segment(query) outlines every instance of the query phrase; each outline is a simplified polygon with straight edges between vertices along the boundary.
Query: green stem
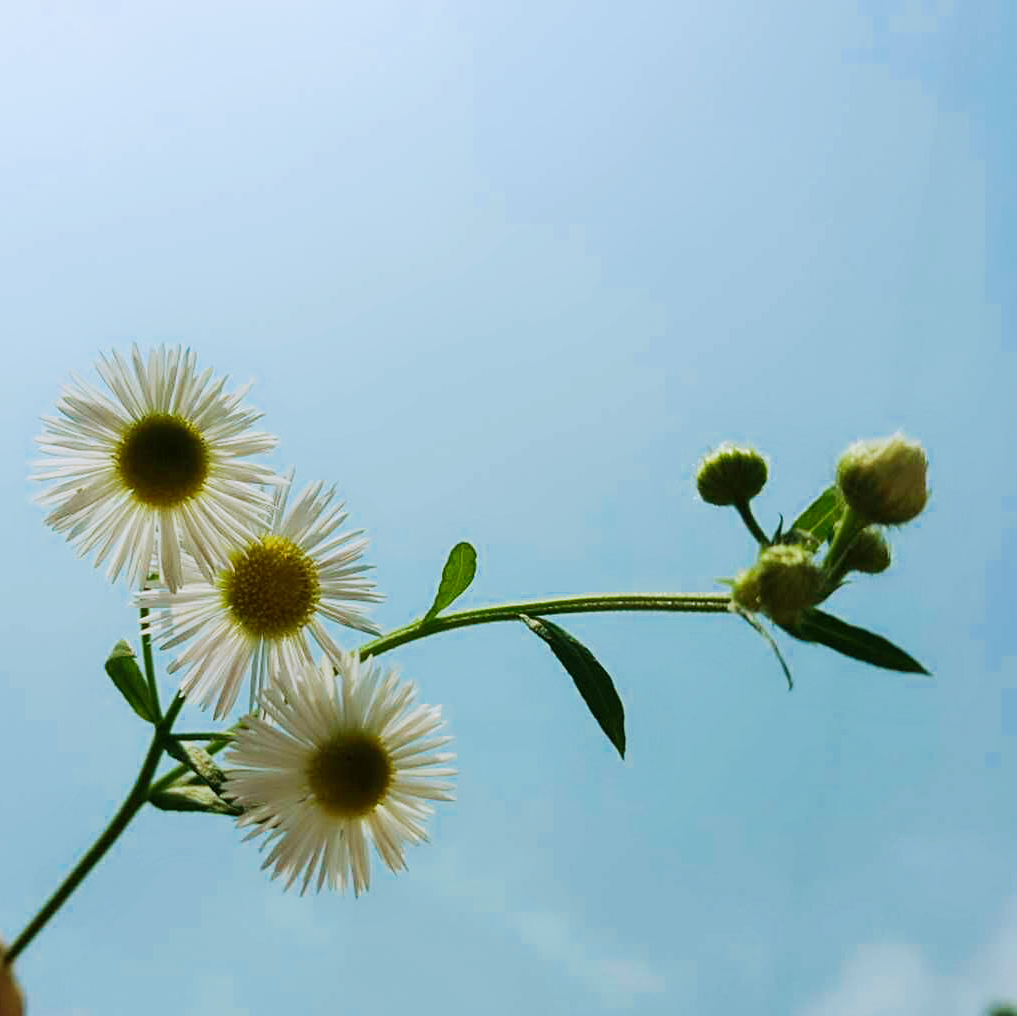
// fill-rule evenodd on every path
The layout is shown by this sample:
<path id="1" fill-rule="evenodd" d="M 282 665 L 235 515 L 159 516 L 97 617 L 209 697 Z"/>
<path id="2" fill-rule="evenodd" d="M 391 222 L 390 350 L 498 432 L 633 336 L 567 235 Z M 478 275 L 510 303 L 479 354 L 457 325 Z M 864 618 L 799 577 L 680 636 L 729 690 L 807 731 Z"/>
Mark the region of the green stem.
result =
<path id="1" fill-rule="evenodd" d="M 368 643 L 360 648 L 360 658 L 379 655 L 399 646 L 434 634 L 472 625 L 505 621 L 518 621 L 521 615 L 539 616 L 553 614 L 622 611 L 662 611 L 700 613 L 728 613 L 730 598 L 727 594 L 692 593 L 688 594 L 595 594 L 511 603 L 451 613 L 425 621 L 417 621 Z"/>
<path id="2" fill-rule="evenodd" d="M 823 567 L 828 576 L 828 582 L 836 581 L 835 577 L 844 557 L 855 538 L 867 525 L 868 521 L 857 514 L 853 508 L 847 505 L 841 517 L 832 541 L 823 561 Z"/>
<path id="3" fill-rule="evenodd" d="M 163 751 L 162 740 L 170 730 L 184 702 L 183 697 L 177 696 L 156 728 L 151 744 L 132 789 L 107 827 L 62 883 L 11 945 L 3 959 L 9 966 L 58 910 L 106 853 L 147 800 L 151 781 Z"/>
<path id="4" fill-rule="evenodd" d="M 140 607 L 140 616 L 142 624 L 141 631 L 141 638 L 143 654 L 143 658 L 150 697 L 155 709 L 157 722 L 162 719 L 162 715 L 155 673 L 151 637 L 143 625 L 149 614 L 148 608 Z"/>
<path id="5" fill-rule="evenodd" d="M 747 501 L 743 501 L 734 503 L 735 510 L 737 510 L 744 523 L 752 535 L 757 541 L 761 547 L 766 547 L 770 545 L 770 541 L 756 520 Z"/>

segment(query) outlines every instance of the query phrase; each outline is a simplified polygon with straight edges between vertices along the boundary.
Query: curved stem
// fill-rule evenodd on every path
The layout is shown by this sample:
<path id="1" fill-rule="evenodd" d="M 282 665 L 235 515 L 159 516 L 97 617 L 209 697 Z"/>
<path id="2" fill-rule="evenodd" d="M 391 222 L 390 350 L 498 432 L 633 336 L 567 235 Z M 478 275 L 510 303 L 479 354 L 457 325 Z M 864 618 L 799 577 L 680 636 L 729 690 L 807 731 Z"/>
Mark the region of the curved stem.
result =
<path id="1" fill-rule="evenodd" d="M 58 910 L 105 854 L 147 800 L 151 780 L 163 751 L 162 740 L 170 730 L 184 702 L 183 697 L 177 696 L 156 728 L 151 744 L 132 789 L 107 827 L 62 883 L 11 945 L 3 959 L 9 966 Z"/>
<path id="2" fill-rule="evenodd" d="M 769 546 L 771 542 L 762 529 L 755 518 L 747 501 L 737 502 L 734 505 L 745 525 L 761 547 L 765 547 Z"/>
<path id="3" fill-rule="evenodd" d="M 360 648 L 360 657 L 376 656 L 406 643 L 438 633 L 472 625 L 504 621 L 518 621 L 521 615 L 536 615 L 620 611 L 658 611 L 701 613 L 725 613 L 729 611 L 730 598 L 728 594 L 692 593 L 688 594 L 594 594 L 504 604 L 451 613 L 425 621 L 417 621 L 368 643 Z"/>

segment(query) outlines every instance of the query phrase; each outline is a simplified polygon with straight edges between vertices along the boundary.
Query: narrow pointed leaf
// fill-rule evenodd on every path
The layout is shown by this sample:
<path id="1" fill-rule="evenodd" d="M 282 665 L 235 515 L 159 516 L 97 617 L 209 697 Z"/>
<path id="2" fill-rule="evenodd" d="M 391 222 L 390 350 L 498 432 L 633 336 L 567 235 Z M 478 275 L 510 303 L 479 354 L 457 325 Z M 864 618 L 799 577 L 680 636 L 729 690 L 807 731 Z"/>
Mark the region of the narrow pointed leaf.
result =
<path id="1" fill-rule="evenodd" d="M 588 648 L 560 627 L 545 619 L 520 615 L 520 619 L 537 635 L 543 639 L 572 678 L 580 694 L 603 731 L 624 759 L 626 744 L 624 725 L 624 709 L 610 676 Z"/>
<path id="2" fill-rule="evenodd" d="M 150 698 L 148 684 L 137 663 L 134 651 L 128 642 L 121 640 L 116 645 L 105 663 L 105 670 L 117 688 L 136 714 L 146 721 L 153 724 L 157 722 L 157 715 Z"/>
<path id="3" fill-rule="evenodd" d="M 472 583 L 476 569 L 476 551 L 468 542 L 459 542 L 450 552 L 444 567 L 438 590 L 432 605 L 424 616 L 424 621 L 430 620 L 457 599 Z"/>
<path id="4" fill-rule="evenodd" d="M 886 669 L 902 672 L 929 675 L 929 671 L 907 653 L 883 637 L 856 626 L 851 625 L 829 614 L 811 607 L 794 626 L 781 626 L 792 636 L 802 641 L 818 643 L 849 657 Z"/>
<path id="5" fill-rule="evenodd" d="M 822 492 L 799 516 L 790 529 L 811 533 L 821 544 L 831 538 L 835 527 L 845 509 L 845 503 L 835 483 Z"/>

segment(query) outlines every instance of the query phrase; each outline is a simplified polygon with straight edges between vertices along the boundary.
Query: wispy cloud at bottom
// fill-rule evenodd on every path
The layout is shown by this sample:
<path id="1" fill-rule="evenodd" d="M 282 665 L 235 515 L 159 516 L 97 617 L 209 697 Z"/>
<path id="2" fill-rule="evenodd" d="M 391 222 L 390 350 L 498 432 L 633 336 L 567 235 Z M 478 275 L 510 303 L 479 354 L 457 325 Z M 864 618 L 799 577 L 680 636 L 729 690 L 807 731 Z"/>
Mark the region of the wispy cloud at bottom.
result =
<path id="1" fill-rule="evenodd" d="M 837 983 L 801 1010 L 798 1016 L 956 1016 L 961 1013 L 979 1016 L 994 1002 L 1017 1000 L 1017 902 L 1011 901 L 996 932 L 983 943 L 960 969 L 949 971 L 936 970 L 917 945 L 905 943 L 865 944 L 858 946 L 842 966 Z"/>

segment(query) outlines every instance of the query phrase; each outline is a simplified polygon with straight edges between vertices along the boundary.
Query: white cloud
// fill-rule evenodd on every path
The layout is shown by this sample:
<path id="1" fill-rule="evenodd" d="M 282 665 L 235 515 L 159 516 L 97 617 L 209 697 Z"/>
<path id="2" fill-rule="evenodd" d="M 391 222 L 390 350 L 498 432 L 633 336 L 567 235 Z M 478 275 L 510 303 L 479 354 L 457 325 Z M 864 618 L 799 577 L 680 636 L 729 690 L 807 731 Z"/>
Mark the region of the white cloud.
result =
<path id="1" fill-rule="evenodd" d="M 466 868 L 457 863 L 451 851 L 445 851 L 446 877 L 441 878 L 443 891 L 468 900 L 472 911 L 491 915 L 525 946 L 594 993 L 608 1006 L 627 1007 L 645 996 L 660 994 L 665 990 L 665 978 L 646 960 L 634 954 L 632 949 L 620 950 L 586 928 L 580 927 L 565 913 L 547 908 L 519 907 L 518 902 L 525 894 L 517 887 L 511 886 L 507 871 L 500 876 L 468 874 Z M 433 867 L 432 872 L 437 877 L 443 865 Z"/>
<path id="2" fill-rule="evenodd" d="M 837 983 L 800 1011 L 801 1016 L 981 1016 L 992 1002 L 1017 1000 L 1017 899 L 1007 907 L 1001 925 L 959 968 L 951 970 L 935 969 L 917 945 L 901 943 L 864 944 L 858 947 L 842 966 Z"/>
<path id="3" fill-rule="evenodd" d="M 545 959 L 563 967 L 571 976 L 599 994 L 602 1000 L 611 1004 L 624 1005 L 645 994 L 658 994 L 664 990 L 664 980 L 644 959 L 608 955 L 607 950 L 591 948 L 590 944 L 577 936 L 564 914 L 544 910 L 505 912 L 504 917 L 523 943 L 541 954 Z"/>

